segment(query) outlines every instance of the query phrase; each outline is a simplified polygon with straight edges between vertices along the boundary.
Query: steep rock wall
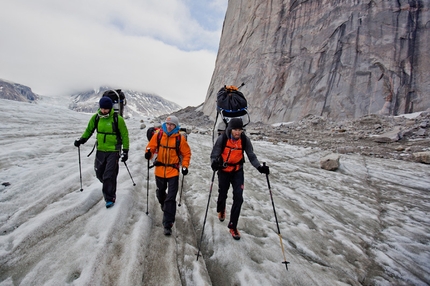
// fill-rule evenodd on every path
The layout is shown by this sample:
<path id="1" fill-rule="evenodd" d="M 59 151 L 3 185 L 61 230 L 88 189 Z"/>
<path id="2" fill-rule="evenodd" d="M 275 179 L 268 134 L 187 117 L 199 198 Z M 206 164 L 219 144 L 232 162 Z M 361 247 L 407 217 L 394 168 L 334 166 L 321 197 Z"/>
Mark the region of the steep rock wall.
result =
<path id="1" fill-rule="evenodd" d="M 205 114 L 215 118 L 216 111 L 216 93 L 224 85 L 238 85 L 245 83 L 241 90 L 247 97 L 252 121 L 269 123 L 298 120 L 310 114 L 323 116 L 337 120 L 355 118 L 374 113 L 393 115 L 425 110 L 430 107 L 430 1 L 382 0 L 377 1 L 343 0 L 233 0 L 229 0 L 215 68 L 203 108 Z"/>

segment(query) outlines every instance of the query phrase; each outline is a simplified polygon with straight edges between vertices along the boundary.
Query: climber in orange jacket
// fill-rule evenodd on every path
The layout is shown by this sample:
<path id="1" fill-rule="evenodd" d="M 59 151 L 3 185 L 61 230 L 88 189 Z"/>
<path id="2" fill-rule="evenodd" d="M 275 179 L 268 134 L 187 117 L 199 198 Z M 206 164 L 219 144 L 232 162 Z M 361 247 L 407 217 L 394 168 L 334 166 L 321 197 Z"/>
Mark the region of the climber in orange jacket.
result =
<path id="1" fill-rule="evenodd" d="M 157 153 L 157 157 L 154 163 L 155 169 L 154 173 L 156 180 L 156 195 L 159 202 L 164 213 L 163 219 L 164 235 L 171 235 L 172 231 L 172 227 L 175 221 L 176 207 L 176 197 L 178 190 L 180 169 L 184 176 L 188 174 L 188 169 L 191 157 L 191 150 L 185 137 L 179 133 L 180 128 L 178 118 L 172 115 L 167 117 L 166 121 L 162 125 L 160 130 L 154 134 L 146 147 L 145 159 L 150 160 L 153 154 Z"/>

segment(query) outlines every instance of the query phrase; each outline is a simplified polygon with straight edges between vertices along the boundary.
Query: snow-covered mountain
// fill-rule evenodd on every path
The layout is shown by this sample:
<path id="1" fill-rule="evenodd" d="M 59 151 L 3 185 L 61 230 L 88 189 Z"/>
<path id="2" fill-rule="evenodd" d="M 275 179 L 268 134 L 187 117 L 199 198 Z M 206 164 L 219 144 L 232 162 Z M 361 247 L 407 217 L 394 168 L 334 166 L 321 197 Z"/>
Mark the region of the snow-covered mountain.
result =
<path id="1" fill-rule="evenodd" d="M 144 116 L 155 117 L 177 111 L 183 108 L 178 104 L 167 100 L 160 96 L 144 92 L 122 89 L 127 101 L 124 111 L 124 117 L 140 117 Z M 61 99 L 56 98 L 57 101 L 67 106 L 71 109 L 76 111 L 83 112 L 92 113 L 96 111 L 98 107 L 98 101 L 106 90 L 113 89 L 105 86 L 97 89 L 88 90 L 73 94 L 68 98 L 66 97 Z M 37 102 L 44 99 L 45 96 L 33 93 L 30 87 L 17 83 L 0 79 L 0 99 L 5 99 L 17 101 L 32 102 Z M 51 103 L 53 98 L 50 98 Z"/>
<path id="2" fill-rule="evenodd" d="M 180 109 L 181 109 L 181 106 L 173 102 L 167 100 L 157 95 L 148 93 L 124 89 L 121 89 L 126 98 L 126 105 L 124 109 L 124 117 L 149 116 L 157 116 L 171 113 Z M 69 107 L 70 109 L 81 112 L 87 112 L 92 113 L 96 111 L 98 107 L 98 102 L 104 92 L 113 88 L 107 87 L 100 87 L 99 89 L 89 90 L 72 95 L 72 101 Z"/>

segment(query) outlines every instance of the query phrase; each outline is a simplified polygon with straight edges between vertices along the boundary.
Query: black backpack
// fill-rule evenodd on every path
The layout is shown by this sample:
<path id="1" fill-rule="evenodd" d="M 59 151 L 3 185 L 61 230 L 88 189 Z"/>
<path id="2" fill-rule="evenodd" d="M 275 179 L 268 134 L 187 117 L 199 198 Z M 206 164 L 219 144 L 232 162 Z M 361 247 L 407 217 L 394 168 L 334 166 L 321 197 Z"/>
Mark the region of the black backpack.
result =
<path id="1" fill-rule="evenodd" d="M 217 113 L 214 125 L 213 132 L 213 141 L 214 143 L 217 121 L 218 121 L 218 117 L 220 114 L 226 129 L 229 122 L 233 118 L 241 117 L 243 122 L 244 122 L 243 127 L 250 123 L 250 118 L 248 112 L 248 106 L 247 101 L 243 93 L 238 90 L 246 84 L 242 83 L 239 87 L 233 86 L 228 86 L 224 85 L 217 93 Z M 218 132 L 219 136 L 222 133 Z"/>
<path id="2" fill-rule="evenodd" d="M 119 115 L 123 116 L 124 105 L 125 106 L 126 105 L 126 101 L 125 94 L 120 90 L 122 89 L 117 89 L 115 90 L 108 90 L 103 93 L 102 97 L 108 97 L 112 100 L 113 104 L 113 108 L 116 113 L 119 113 Z"/>
<path id="3" fill-rule="evenodd" d="M 239 117 L 247 114 L 247 101 L 243 93 L 239 91 L 240 87 L 241 87 L 245 84 L 243 82 L 242 85 L 238 87 L 232 86 L 225 86 L 220 89 L 217 94 L 217 111 L 223 115 L 223 120 L 225 117 L 230 118 Z"/>
<path id="4" fill-rule="evenodd" d="M 148 142 L 149 142 L 156 131 L 157 130 L 161 128 L 151 127 L 149 127 L 147 130 L 146 137 L 147 135 Z"/>

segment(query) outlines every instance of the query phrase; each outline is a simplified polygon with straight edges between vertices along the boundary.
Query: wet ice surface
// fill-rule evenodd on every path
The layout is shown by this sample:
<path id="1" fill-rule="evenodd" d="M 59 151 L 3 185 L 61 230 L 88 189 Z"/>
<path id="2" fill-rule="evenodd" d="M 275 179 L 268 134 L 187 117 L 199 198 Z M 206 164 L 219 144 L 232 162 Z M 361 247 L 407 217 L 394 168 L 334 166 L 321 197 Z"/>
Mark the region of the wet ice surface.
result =
<path id="1" fill-rule="evenodd" d="M 148 201 L 147 196 L 147 166 L 143 151 L 147 143 L 146 130 L 140 129 L 140 119 L 127 119 L 131 143 L 128 166 L 136 186 L 132 182 L 125 166 L 121 163 L 118 181 L 117 202 L 113 208 L 105 209 L 100 184 L 94 175 L 93 166 L 94 155 L 87 157 L 94 142 L 94 137 L 80 148 L 83 188 L 80 193 L 78 153 L 72 142 L 80 136 L 91 115 L 77 113 L 60 106 L 53 106 L 46 102 L 31 104 L 0 100 L 0 112 L 3 123 L 0 127 L 1 161 L 0 183 L 9 182 L 9 186 L 0 185 L 0 285 L 291 285 L 426 285 L 430 283 L 430 199 L 430 176 L 429 165 L 354 155 L 341 155 L 340 168 L 335 172 L 320 170 L 319 161 L 328 152 L 282 144 L 275 145 L 262 141 L 253 141 L 255 154 L 272 169 L 269 178 L 284 250 L 282 250 L 266 177 L 245 162 L 245 181 L 244 202 L 238 228 L 242 236 L 240 241 L 232 240 L 227 227 L 232 198 L 230 189 L 227 205 L 227 219 L 223 222 L 218 221 L 216 211 L 217 181 L 215 176 L 201 248 L 202 256 L 196 259 L 213 172 L 210 168 L 211 135 L 190 134 L 188 140 L 193 152 L 189 175 L 185 176 L 184 186 L 172 236 L 164 237 L 162 229 L 162 213 L 156 201 L 153 169 L 150 170 Z M 286 271 L 284 259 L 290 262 Z"/>

